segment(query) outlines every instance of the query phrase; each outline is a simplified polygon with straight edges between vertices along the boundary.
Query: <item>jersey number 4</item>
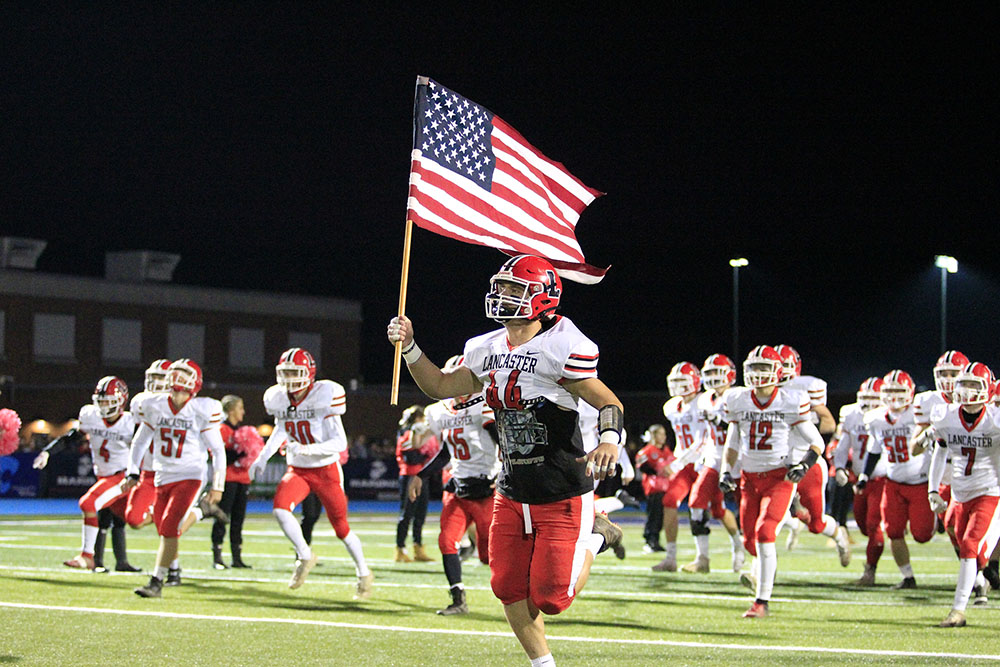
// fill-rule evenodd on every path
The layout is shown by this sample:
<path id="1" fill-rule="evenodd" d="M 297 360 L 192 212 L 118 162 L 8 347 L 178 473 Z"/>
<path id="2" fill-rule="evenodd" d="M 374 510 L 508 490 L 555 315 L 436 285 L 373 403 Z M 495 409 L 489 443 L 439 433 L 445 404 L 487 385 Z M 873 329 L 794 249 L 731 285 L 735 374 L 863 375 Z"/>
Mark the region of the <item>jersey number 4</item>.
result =
<path id="1" fill-rule="evenodd" d="M 520 374 L 521 370 L 512 370 L 509 375 L 502 396 L 496 380 L 496 375 L 497 371 L 490 371 L 489 376 L 490 382 L 485 392 L 485 399 L 488 405 L 495 410 L 504 409 L 519 410 L 524 408 L 521 398 L 521 389 L 517 384 L 517 380 Z"/>
<path id="2" fill-rule="evenodd" d="M 160 428 L 160 440 L 162 441 L 161 450 L 161 455 L 165 457 L 170 457 L 181 458 L 183 446 L 185 441 L 187 431 L 182 429 L 178 429 Z M 176 442 L 176 449 L 173 448 Z"/>

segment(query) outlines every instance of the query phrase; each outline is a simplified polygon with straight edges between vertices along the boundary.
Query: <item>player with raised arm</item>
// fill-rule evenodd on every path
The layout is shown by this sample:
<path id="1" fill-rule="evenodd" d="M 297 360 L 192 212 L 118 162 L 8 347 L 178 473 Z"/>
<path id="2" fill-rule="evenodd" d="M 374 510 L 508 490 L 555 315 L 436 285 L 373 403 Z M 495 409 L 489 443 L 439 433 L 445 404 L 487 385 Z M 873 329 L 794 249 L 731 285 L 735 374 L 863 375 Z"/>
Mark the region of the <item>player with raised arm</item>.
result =
<path id="1" fill-rule="evenodd" d="M 293 514 L 296 506 L 312 491 L 318 496 L 337 535 L 354 561 L 357 579 L 354 599 L 366 599 L 372 595 L 374 577 L 367 564 L 359 537 L 351 530 L 348 520 L 348 508 L 340 459 L 348 444 L 341 417 L 346 411 L 346 392 L 342 385 L 331 380 L 316 380 L 316 365 L 311 353 L 295 346 L 283 352 L 276 367 L 276 383 L 263 394 L 265 411 L 274 418 L 275 426 L 264 448 L 249 469 L 251 481 L 263 469 L 271 456 L 284 444 L 288 467 L 277 488 L 273 502 L 273 513 L 282 530 L 294 546 L 297 557 L 289 588 L 299 588 L 319 558 L 304 538 L 301 527 Z"/>
<path id="2" fill-rule="evenodd" d="M 799 532 L 806 526 L 812 534 L 821 534 L 834 539 L 841 565 L 845 567 L 849 564 L 851 556 L 847 533 L 832 516 L 826 514 L 826 489 L 829 478 L 828 463 L 822 454 L 797 486 L 800 507 L 808 513 L 807 522 L 793 515 L 790 520 L 790 533 L 785 548 L 792 549 L 797 544 Z M 827 405 L 827 383 L 817 377 L 802 374 L 802 361 L 797 351 L 790 346 L 782 344 L 775 348 L 781 357 L 783 366 L 782 387 L 806 392 L 810 401 L 810 419 L 822 436 L 835 432 L 836 423 Z M 790 437 L 789 464 L 802 458 L 810 447 L 810 443 L 793 432 Z"/>
<path id="3" fill-rule="evenodd" d="M 623 539 L 621 530 L 593 509 L 593 476 L 599 480 L 612 473 L 621 448 L 622 403 L 597 376 L 598 348 L 569 318 L 554 314 L 562 295 L 562 283 L 551 263 L 539 257 L 522 255 L 509 259 L 492 278 L 485 301 L 486 315 L 504 326 L 466 342 L 461 366 L 445 374 L 415 345 L 411 320 L 402 316 L 391 319 L 386 332 L 390 343 L 401 343 L 406 366 L 422 391 L 435 400 L 484 392 L 487 404 L 495 410 L 502 460 L 489 539 L 491 587 L 502 602 L 507 621 L 533 664 L 554 664 L 546 639 L 542 612 L 555 615 L 568 608 L 587 580 L 594 556 Z M 599 409 L 600 443 L 591 453 L 584 452 L 577 409 L 581 400 Z"/>
<path id="4" fill-rule="evenodd" d="M 434 458 L 424 464 L 420 472 L 410 478 L 408 492 L 411 499 L 416 498 L 426 481 L 450 464 L 451 475 L 443 494 L 438 543 L 451 598 L 451 604 L 436 612 L 441 615 L 467 614 L 468 608 L 463 581 L 459 545 L 469 526 L 474 524 L 481 563 L 488 564 L 488 536 L 492 518 L 495 483 L 501 465 L 498 456 L 494 411 L 484 400 L 484 396 L 471 394 L 433 403 L 424 410 L 428 429 L 415 436 L 414 448 L 419 449 L 425 440 L 433 435 L 442 444 Z M 461 356 L 453 356 L 445 363 L 444 372 L 451 372 L 462 364 Z"/>
<path id="5" fill-rule="evenodd" d="M 689 495 L 692 487 L 698 477 L 698 464 L 704 454 L 708 424 L 699 413 L 697 401 L 701 386 L 700 370 L 695 364 L 686 361 L 674 364 L 667 376 L 668 391 L 671 397 L 663 406 L 663 412 L 673 430 L 675 443 L 674 452 L 676 459 L 669 464 L 669 485 L 663 497 L 663 521 L 665 537 L 665 552 L 663 560 L 651 567 L 653 571 L 675 572 L 678 568 L 676 556 L 677 551 L 678 507 Z M 690 524 L 697 547 L 705 522 L 695 522 L 693 515 Z M 707 563 L 707 553 L 703 554 L 699 548 L 698 556 Z"/>
<path id="6" fill-rule="evenodd" d="M 145 598 L 161 597 L 164 582 L 178 555 L 180 537 L 193 522 L 192 509 L 207 478 L 207 454 L 211 453 L 213 474 L 207 500 L 215 507 L 221 498 L 225 479 L 225 460 L 224 447 L 219 430 L 222 419 L 221 405 L 215 399 L 197 396 L 203 385 L 203 377 L 200 365 L 185 357 L 171 363 L 168 370 L 170 382 L 170 393 L 152 395 L 142 402 L 142 421 L 132 440 L 127 485 L 131 488 L 139 483 L 141 463 L 147 449 L 152 445 L 155 492 L 154 519 L 160 539 L 155 568 L 148 585 L 135 589 L 135 594 Z"/>
<path id="7" fill-rule="evenodd" d="M 835 481 L 838 486 L 848 486 L 853 474 L 855 481 L 863 473 L 870 442 L 870 435 L 864 421 L 864 415 L 881 406 L 880 392 L 883 382 L 881 377 L 870 377 L 861 384 L 856 395 L 858 402 L 846 405 L 840 410 L 839 437 L 834 454 Z M 853 512 L 860 532 L 868 538 L 865 571 L 854 584 L 860 586 L 873 586 L 878 562 L 884 549 L 884 537 L 881 525 L 881 502 L 887 469 L 884 454 L 879 460 L 866 484 L 854 495 Z"/>
<path id="8" fill-rule="evenodd" d="M 731 359 L 721 354 L 712 354 L 704 362 L 701 369 L 702 384 L 707 389 L 698 396 L 697 408 L 703 421 L 707 424 L 704 461 L 692 486 L 689 498 L 692 532 L 695 536 L 697 555 L 695 561 L 682 567 L 685 572 L 709 572 L 709 510 L 712 517 L 722 522 L 730 537 L 732 558 L 731 563 L 734 572 L 739 572 L 745 563 L 745 551 L 735 515 L 725 506 L 725 499 L 719 487 L 719 470 L 722 460 L 728 427 L 723 416 L 723 397 L 736 380 L 736 368 Z"/>
<path id="9" fill-rule="evenodd" d="M 95 548 L 100 530 L 97 513 L 125 498 L 127 492 L 123 487 L 129 456 L 129 446 L 135 431 L 135 421 L 126 408 L 129 396 L 125 382 L 116 376 L 105 376 L 97 383 L 92 396 L 92 402 L 82 407 L 79 413 L 79 427 L 56 439 L 35 458 L 33 467 L 40 470 L 47 465 L 51 453 L 79 443 L 86 437 L 89 441 L 96 482 L 78 501 L 83 517 L 83 534 L 80 554 L 64 562 L 67 567 L 95 570 Z"/>
<path id="10" fill-rule="evenodd" d="M 990 405 L 994 375 L 983 363 L 970 363 L 955 377 L 951 403 L 935 405 L 929 416 L 931 432 L 935 443 L 931 460 L 927 487 L 928 501 L 933 511 L 941 512 L 947 504 L 940 496 L 939 489 L 949 453 L 951 457 L 952 479 L 951 488 L 956 537 L 959 547 L 959 568 L 953 607 L 939 627 L 960 627 L 966 625 L 965 610 L 972 592 L 984 585 L 980 571 L 985 567 L 1000 537 L 1000 410 Z"/>
<path id="11" fill-rule="evenodd" d="M 865 414 L 864 421 L 870 436 L 863 472 L 859 477 L 856 486 L 859 491 L 865 490 L 869 480 L 876 475 L 878 466 L 884 456 L 887 468 L 886 477 L 881 503 L 881 519 L 894 558 L 904 578 L 893 589 L 914 589 L 916 585 L 905 534 L 908 525 L 912 536 L 919 544 L 929 541 L 934 533 L 934 517 L 927 500 L 926 488 L 930 459 L 923 453 L 913 455 L 910 451 L 910 441 L 918 431 L 913 407 L 914 383 L 910 375 L 902 370 L 894 370 L 884 376 L 880 392 L 882 406 Z"/>
<path id="12" fill-rule="evenodd" d="M 754 574 L 740 578 L 755 588 L 755 600 L 743 616 L 747 618 L 767 617 L 777 568 L 776 533 L 790 506 L 795 487 L 823 453 L 823 439 L 809 418 L 810 402 L 806 393 L 779 387 L 783 370 L 781 357 L 773 347 L 762 345 L 752 349 L 744 363 L 744 387 L 731 388 L 724 396 L 724 419 L 729 425 L 719 485 L 723 492 L 735 491 L 736 483 L 731 474 L 738 457 L 742 465 L 740 517 L 745 548 L 755 557 Z M 790 434 L 795 431 L 812 444 L 800 460 L 789 466 Z"/>

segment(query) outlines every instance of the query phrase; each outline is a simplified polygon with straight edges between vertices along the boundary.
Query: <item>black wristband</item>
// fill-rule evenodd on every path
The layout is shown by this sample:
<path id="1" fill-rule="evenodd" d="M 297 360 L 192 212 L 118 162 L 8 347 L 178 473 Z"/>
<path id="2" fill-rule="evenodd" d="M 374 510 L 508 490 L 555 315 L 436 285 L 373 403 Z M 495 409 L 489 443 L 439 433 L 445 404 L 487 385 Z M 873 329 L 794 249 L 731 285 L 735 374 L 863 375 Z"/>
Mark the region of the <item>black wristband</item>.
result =
<path id="1" fill-rule="evenodd" d="M 810 448 L 799 463 L 805 465 L 807 469 L 812 467 L 818 459 L 818 453 L 814 449 Z"/>

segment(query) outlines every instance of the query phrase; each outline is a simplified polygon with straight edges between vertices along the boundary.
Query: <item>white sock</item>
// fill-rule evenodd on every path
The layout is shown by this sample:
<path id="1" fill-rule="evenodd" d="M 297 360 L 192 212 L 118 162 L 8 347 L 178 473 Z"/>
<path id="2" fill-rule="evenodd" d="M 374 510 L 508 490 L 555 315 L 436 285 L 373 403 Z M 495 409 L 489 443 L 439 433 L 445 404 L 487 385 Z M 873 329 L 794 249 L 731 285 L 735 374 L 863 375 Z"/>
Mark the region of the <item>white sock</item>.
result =
<path id="1" fill-rule="evenodd" d="M 975 586 L 981 587 L 985 589 L 986 585 L 986 581 L 984 576 L 981 570 L 977 572 L 975 582 Z"/>
<path id="2" fill-rule="evenodd" d="M 100 529 L 96 526 L 92 526 L 85 524 L 83 524 L 81 553 L 93 554 L 95 549 L 96 539 Z"/>
<path id="3" fill-rule="evenodd" d="M 914 577 L 914 575 L 911 564 L 907 562 L 907 564 L 898 566 L 901 573 L 904 578 L 910 578 Z"/>
<path id="4" fill-rule="evenodd" d="M 665 558 L 673 560 L 676 560 L 676 556 L 677 548 L 676 542 L 667 542 L 665 546 Z"/>
<path id="5" fill-rule="evenodd" d="M 308 560 L 312 555 L 310 547 L 305 540 L 299 523 L 294 516 L 289 510 L 275 508 L 273 513 L 286 537 L 291 541 L 294 547 L 298 558 L 302 560 Z"/>
<path id="6" fill-rule="evenodd" d="M 602 512 L 607 514 L 624 508 L 624 504 L 616 497 L 612 496 L 613 497 L 599 498 L 594 500 L 594 507 L 596 512 Z"/>
<path id="7" fill-rule="evenodd" d="M 164 581 L 168 574 L 168 569 L 163 567 L 157 566 L 154 571 L 154 575 L 158 580 Z"/>
<path id="8" fill-rule="evenodd" d="M 786 518 L 785 523 L 791 531 L 801 531 L 805 526 L 803 522 L 796 517 L 789 514 Z"/>
<path id="9" fill-rule="evenodd" d="M 709 535 L 699 535 L 695 536 L 696 558 L 708 560 L 709 558 Z"/>
<path id="10" fill-rule="evenodd" d="M 361 542 L 358 536 L 351 531 L 344 537 L 342 541 L 353 560 L 355 564 L 357 576 L 362 577 L 370 574 L 363 552 Z"/>
<path id="11" fill-rule="evenodd" d="M 829 537 L 833 537 L 837 531 L 838 525 L 836 521 L 832 516 L 828 515 L 824 515 L 824 526 L 822 532 L 822 534 Z"/>
<path id="12" fill-rule="evenodd" d="M 737 533 L 729 536 L 731 541 L 731 549 L 733 553 L 735 553 L 743 548 L 742 539 L 739 533 Z"/>
<path id="13" fill-rule="evenodd" d="M 765 601 L 769 600 L 773 591 L 774 582 L 777 566 L 776 548 L 775 543 L 757 543 L 757 550 L 759 555 L 760 569 L 760 576 L 758 576 L 756 598 Z"/>
<path id="14" fill-rule="evenodd" d="M 597 533 L 593 533 L 588 536 L 583 537 L 582 539 L 585 545 L 585 549 L 591 552 L 595 558 L 605 543 L 604 536 Z"/>
<path id="15" fill-rule="evenodd" d="M 196 506 L 189 510 L 189 515 L 193 515 L 195 519 L 195 522 L 201 521 L 204 517 L 204 512 L 198 507 Z"/>
<path id="16" fill-rule="evenodd" d="M 543 656 L 536 658 L 530 660 L 531 667 L 555 667 L 556 664 L 552 655 L 550 653 Z"/>
<path id="17" fill-rule="evenodd" d="M 959 569 L 953 606 L 953 609 L 964 612 L 966 608 L 974 585 L 977 577 L 977 562 L 975 558 L 970 559 L 964 558 L 959 560 Z"/>

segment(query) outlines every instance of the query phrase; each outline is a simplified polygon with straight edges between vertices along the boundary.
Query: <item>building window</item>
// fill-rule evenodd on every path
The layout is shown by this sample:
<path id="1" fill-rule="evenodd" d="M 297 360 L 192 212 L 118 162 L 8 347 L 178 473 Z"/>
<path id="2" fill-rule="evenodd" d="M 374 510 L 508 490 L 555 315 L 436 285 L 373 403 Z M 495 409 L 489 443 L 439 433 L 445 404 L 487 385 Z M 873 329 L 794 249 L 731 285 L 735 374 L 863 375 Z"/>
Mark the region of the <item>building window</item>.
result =
<path id="1" fill-rule="evenodd" d="M 34 315 L 33 334 L 33 350 L 35 358 L 40 360 L 71 361 L 75 360 L 75 316 L 63 314 L 37 313 Z"/>
<path id="2" fill-rule="evenodd" d="M 167 332 L 167 356 L 172 360 L 183 358 L 189 358 L 200 364 L 204 363 L 203 357 L 204 353 L 205 325 L 196 324 L 168 323 Z"/>
<path id="3" fill-rule="evenodd" d="M 102 359 L 107 362 L 124 362 L 128 363 L 141 362 L 141 324 L 140 320 L 113 318 L 106 317 L 102 319 Z"/>
<path id="4" fill-rule="evenodd" d="M 234 327 L 230 329 L 229 342 L 229 367 L 235 369 L 249 369 L 258 370 L 264 367 L 264 331 L 260 329 Z"/>
<path id="5" fill-rule="evenodd" d="M 289 347 L 297 347 L 305 349 L 311 353 L 316 362 L 317 366 L 321 366 L 321 334 L 317 333 L 299 332 L 289 332 L 288 341 Z"/>

